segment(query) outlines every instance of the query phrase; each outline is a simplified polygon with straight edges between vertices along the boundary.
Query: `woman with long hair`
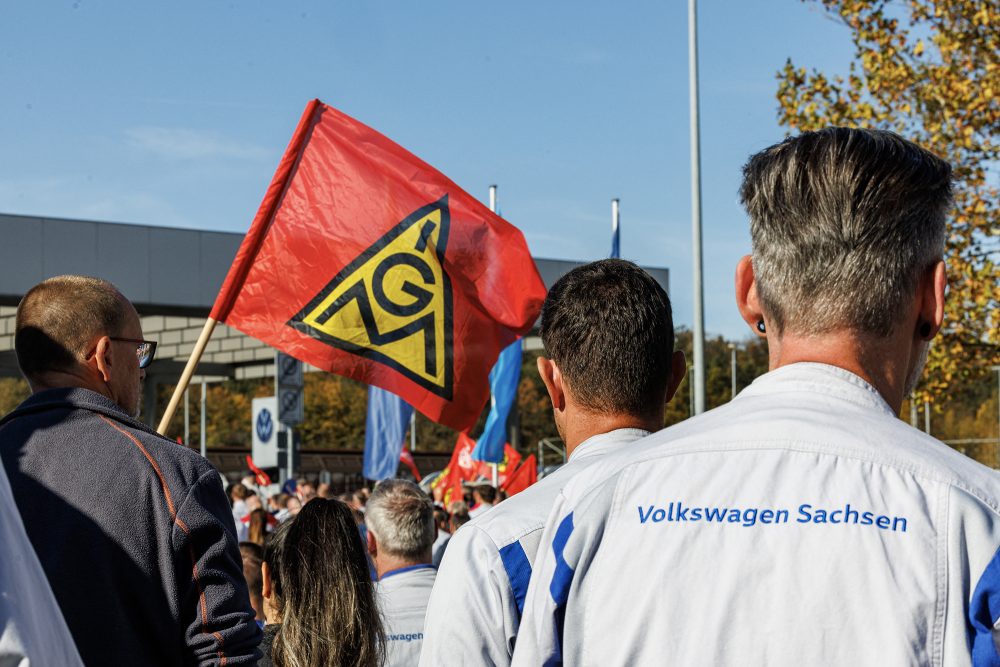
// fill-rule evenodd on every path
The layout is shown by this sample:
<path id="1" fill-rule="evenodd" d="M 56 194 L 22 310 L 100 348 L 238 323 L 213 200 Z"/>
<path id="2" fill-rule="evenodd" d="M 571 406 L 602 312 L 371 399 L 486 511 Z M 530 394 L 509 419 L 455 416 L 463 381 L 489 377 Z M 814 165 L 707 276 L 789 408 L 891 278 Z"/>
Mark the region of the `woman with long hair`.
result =
<path id="1" fill-rule="evenodd" d="M 318 498 L 306 504 L 294 519 L 288 521 L 272 534 L 265 547 L 262 567 L 264 604 L 267 624 L 261 649 L 265 655 L 259 664 L 280 667 L 346 666 L 379 667 L 384 663 L 385 639 L 366 553 L 351 511 L 343 502 Z"/>
<path id="2" fill-rule="evenodd" d="M 255 509 L 250 513 L 247 525 L 247 536 L 245 541 L 251 542 L 262 546 L 264 545 L 268 530 L 269 518 L 270 515 L 263 509 Z"/>

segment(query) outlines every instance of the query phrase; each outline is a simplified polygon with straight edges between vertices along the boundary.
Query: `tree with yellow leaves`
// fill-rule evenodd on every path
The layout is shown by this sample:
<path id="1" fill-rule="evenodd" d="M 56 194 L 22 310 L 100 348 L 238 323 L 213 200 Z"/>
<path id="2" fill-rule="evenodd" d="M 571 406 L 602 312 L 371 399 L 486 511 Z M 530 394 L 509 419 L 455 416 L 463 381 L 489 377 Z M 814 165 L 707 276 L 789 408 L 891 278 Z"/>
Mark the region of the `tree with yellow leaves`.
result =
<path id="1" fill-rule="evenodd" d="M 948 160 L 954 167 L 956 197 L 954 214 L 950 217 L 946 254 L 950 279 L 945 327 L 932 348 L 918 400 L 930 400 L 974 383 L 986 382 L 990 366 L 1000 363 L 1000 205 L 997 187 L 1000 165 L 1000 0 L 910 0 L 903 2 L 864 0 L 818 0 L 827 12 L 848 26 L 856 53 L 846 78 L 798 67 L 790 60 L 778 74 L 779 122 L 795 130 L 804 131 L 831 125 L 880 128 L 896 131 Z"/>

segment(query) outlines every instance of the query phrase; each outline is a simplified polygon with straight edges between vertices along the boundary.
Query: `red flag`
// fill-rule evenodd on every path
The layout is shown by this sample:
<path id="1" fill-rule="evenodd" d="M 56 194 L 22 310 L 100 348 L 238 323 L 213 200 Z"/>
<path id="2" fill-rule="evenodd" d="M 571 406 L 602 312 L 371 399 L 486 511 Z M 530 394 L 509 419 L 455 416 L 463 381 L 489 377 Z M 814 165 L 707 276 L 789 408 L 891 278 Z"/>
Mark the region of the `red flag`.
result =
<path id="1" fill-rule="evenodd" d="M 436 170 L 377 132 L 315 99 L 309 104 L 222 287 L 210 316 L 310 364 L 394 392 L 433 420 L 464 431 L 473 425 L 489 395 L 487 376 L 501 349 L 533 326 L 546 292 L 521 233 Z"/>
<path id="2" fill-rule="evenodd" d="M 492 482 L 492 464 L 472 459 L 472 452 L 475 447 L 475 441 L 464 432 L 459 434 L 453 454 L 449 464 L 432 484 L 432 489 L 443 488 L 441 499 L 446 508 L 452 501 L 461 499 L 463 495 L 462 483 L 481 481 Z M 504 449 L 504 460 L 497 465 L 498 483 L 502 488 L 508 479 L 510 473 L 517 469 L 522 457 L 508 442 Z"/>
<path id="3" fill-rule="evenodd" d="M 441 487 L 441 501 L 447 509 L 452 502 L 463 499 L 462 482 L 476 479 L 480 465 L 479 461 L 475 461 L 470 457 L 476 443 L 464 432 L 459 434 L 453 454 L 448 466 L 441 473 L 432 485 L 432 489 L 436 490 Z"/>
<path id="4" fill-rule="evenodd" d="M 522 461 L 520 465 L 501 487 L 510 496 L 524 490 L 537 481 L 537 463 L 534 453 Z"/>
<path id="5" fill-rule="evenodd" d="M 246 461 L 250 470 L 254 473 L 255 481 L 258 486 L 268 486 L 272 483 L 269 475 L 255 464 L 250 454 L 246 456 Z"/>
<path id="6" fill-rule="evenodd" d="M 502 461 L 497 464 L 498 484 L 502 487 L 511 472 L 516 469 L 521 460 L 521 456 L 509 443 L 505 443 L 504 448 L 504 457 Z M 478 476 L 488 481 L 492 482 L 492 464 L 485 462 L 479 462 Z"/>
<path id="7" fill-rule="evenodd" d="M 400 461 L 406 465 L 411 472 L 416 481 L 420 482 L 422 478 L 417 467 L 413 456 L 409 449 L 404 446 L 400 455 Z"/>

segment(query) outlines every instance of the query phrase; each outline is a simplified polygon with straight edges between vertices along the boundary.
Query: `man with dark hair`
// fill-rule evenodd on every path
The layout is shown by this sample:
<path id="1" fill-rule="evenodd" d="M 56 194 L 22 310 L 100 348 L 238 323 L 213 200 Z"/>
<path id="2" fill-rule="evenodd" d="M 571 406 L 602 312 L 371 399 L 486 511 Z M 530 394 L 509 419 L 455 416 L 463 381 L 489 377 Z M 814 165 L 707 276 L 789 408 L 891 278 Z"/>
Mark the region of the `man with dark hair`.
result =
<path id="1" fill-rule="evenodd" d="M 435 506 L 434 511 L 434 518 L 437 531 L 437 536 L 432 546 L 432 563 L 435 567 L 439 567 L 451 536 L 450 523 L 450 515 L 444 508 Z"/>
<path id="2" fill-rule="evenodd" d="M 645 271 L 630 262 L 612 259 L 591 263 L 570 271 L 551 288 L 542 308 L 541 335 L 546 355 L 537 359 L 538 370 L 551 399 L 555 424 L 564 442 L 570 460 L 560 470 L 477 517 L 451 538 L 431 599 L 421 664 L 509 664 L 517 637 L 523 603 L 541 532 L 553 503 L 562 486 L 580 472 L 599 464 L 608 453 L 628 447 L 629 443 L 662 428 L 665 406 L 685 373 L 683 353 L 673 351 L 674 336 L 670 302 L 664 290 Z"/>
<path id="3" fill-rule="evenodd" d="M 241 568 L 232 514 L 217 471 L 205 459 L 137 422 L 143 377 L 155 351 L 155 342 L 143 340 L 141 322 L 135 309 L 112 284 L 92 277 L 62 276 L 44 281 L 25 294 L 16 313 L 15 346 L 18 362 L 33 394 L 0 422 L 0 456 L 28 534 L 83 659 L 86 664 L 144 665 L 165 664 L 254 664 L 261 633 L 254 621 Z"/>
<path id="4" fill-rule="evenodd" d="M 472 496 L 474 504 L 469 510 L 469 516 L 473 518 L 490 509 L 497 503 L 497 489 L 488 483 L 481 483 L 472 487 Z"/>
<path id="5" fill-rule="evenodd" d="M 450 515 L 449 524 L 452 535 L 454 535 L 458 529 L 465 525 L 471 520 L 469 514 L 468 509 L 465 503 L 461 502 L 459 507 L 453 509 Z"/>
<path id="6" fill-rule="evenodd" d="M 942 325 L 946 278 L 942 256 L 951 190 L 950 165 L 916 145 L 885 131 L 831 128 L 794 137 L 754 155 L 745 168 L 741 196 L 750 218 L 752 254 L 739 261 L 735 280 L 737 307 L 752 330 L 767 339 L 771 369 L 727 404 L 646 438 L 624 455 L 609 458 L 600 474 L 583 473 L 566 485 L 548 521 L 530 589 L 514 664 L 618 664 L 807 665 L 1000 664 L 1000 482 L 994 473 L 896 418 L 903 400 L 919 379 L 928 345 Z"/>
<path id="7" fill-rule="evenodd" d="M 366 505 L 366 515 L 368 549 L 378 576 L 377 593 L 384 620 L 387 643 L 387 667 L 411 666 L 416 663 L 421 651 L 427 603 L 435 578 L 435 569 L 432 563 L 432 547 L 436 535 L 433 502 L 413 481 L 390 479 L 378 483 Z"/>

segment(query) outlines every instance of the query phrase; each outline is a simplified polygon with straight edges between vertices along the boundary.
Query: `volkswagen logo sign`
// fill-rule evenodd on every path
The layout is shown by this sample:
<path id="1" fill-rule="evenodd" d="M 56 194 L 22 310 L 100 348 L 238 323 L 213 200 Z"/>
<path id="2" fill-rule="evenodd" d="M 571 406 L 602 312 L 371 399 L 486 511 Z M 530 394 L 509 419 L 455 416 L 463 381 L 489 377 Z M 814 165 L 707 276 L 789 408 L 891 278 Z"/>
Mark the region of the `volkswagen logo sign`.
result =
<path id="1" fill-rule="evenodd" d="M 265 408 L 259 412 L 256 422 L 256 432 L 261 443 L 266 443 L 270 440 L 273 433 L 274 427 L 272 416 L 269 410 Z"/>

